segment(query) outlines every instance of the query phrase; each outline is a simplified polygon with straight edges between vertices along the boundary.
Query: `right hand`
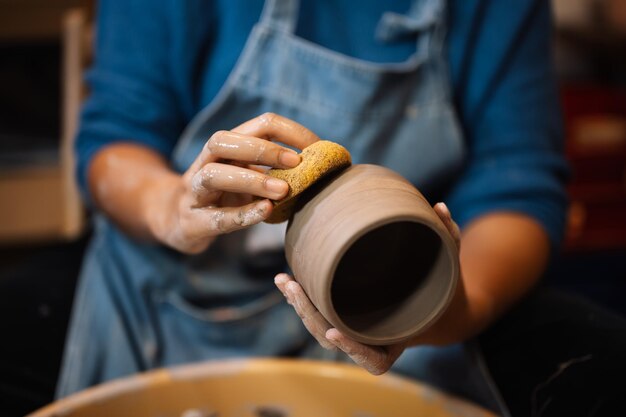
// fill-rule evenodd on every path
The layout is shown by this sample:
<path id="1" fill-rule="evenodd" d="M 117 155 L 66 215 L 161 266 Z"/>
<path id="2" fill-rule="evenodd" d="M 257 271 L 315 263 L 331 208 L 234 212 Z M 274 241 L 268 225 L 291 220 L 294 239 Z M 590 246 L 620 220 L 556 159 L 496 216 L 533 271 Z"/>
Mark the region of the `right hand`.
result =
<path id="1" fill-rule="evenodd" d="M 164 243 L 182 252 L 192 254 L 205 250 L 217 236 L 247 227 L 263 221 L 271 214 L 273 206 L 269 199 L 276 200 L 283 198 L 288 193 L 288 184 L 284 181 L 267 176 L 263 167 L 292 168 L 299 164 L 300 156 L 292 150 L 271 141 L 276 140 L 294 148 L 302 149 L 320 139 L 315 134 L 298 123 L 278 115 L 267 113 L 246 122 L 230 131 L 219 131 L 212 135 L 188 170 L 179 179 L 177 187 L 169 187 L 169 192 L 158 186 L 153 192 L 169 195 L 163 202 L 163 198 L 151 200 L 161 202 L 158 207 L 150 207 L 149 224 L 154 236 Z"/>

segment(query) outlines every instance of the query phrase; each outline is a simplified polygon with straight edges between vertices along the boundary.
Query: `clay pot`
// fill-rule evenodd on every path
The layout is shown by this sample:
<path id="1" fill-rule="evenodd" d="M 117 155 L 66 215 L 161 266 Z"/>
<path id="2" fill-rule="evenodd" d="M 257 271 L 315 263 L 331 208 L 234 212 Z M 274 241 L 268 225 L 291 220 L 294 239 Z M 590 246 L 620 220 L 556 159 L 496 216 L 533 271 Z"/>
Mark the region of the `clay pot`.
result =
<path id="1" fill-rule="evenodd" d="M 452 237 L 427 201 L 407 180 L 389 169 L 372 165 L 354 165 L 335 177 L 309 190 L 299 201 L 300 206 L 291 218 L 287 229 L 285 246 L 287 259 L 296 279 L 302 286 L 313 303 L 329 322 L 346 335 L 360 342 L 375 345 L 386 345 L 405 340 L 423 331 L 442 314 L 452 297 L 459 273 L 458 250 Z"/>

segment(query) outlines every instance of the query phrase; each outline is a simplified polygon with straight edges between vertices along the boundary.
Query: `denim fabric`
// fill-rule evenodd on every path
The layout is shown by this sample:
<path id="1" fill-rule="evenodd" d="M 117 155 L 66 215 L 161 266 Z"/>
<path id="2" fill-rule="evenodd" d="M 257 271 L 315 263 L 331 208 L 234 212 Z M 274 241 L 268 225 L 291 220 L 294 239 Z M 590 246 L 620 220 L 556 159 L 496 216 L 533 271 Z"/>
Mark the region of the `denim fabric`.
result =
<path id="1" fill-rule="evenodd" d="M 446 201 L 457 223 L 462 227 L 484 214 L 498 210 L 518 212 L 530 216 L 543 226 L 555 247 L 562 240 L 567 202 L 563 186 L 566 166 L 562 153 L 563 141 L 557 94 L 551 63 L 550 37 L 551 27 L 550 2 L 543 0 L 510 1 L 490 0 L 448 0 L 446 16 L 450 26 L 445 43 L 456 110 L 461 121 L 469 151 L 463 169 L 452 178 L 438 178 L 437 182 L 421 188 L 431 200 Z M 262 11 L 264 0 L 100 0 L 98 4 L 95 62 L 87 78 L 90 94 L 83 108 L 76 144 L 77 176 L 85 197 L 90 197 L 86 185 L 86 171 L 94 155 L 104 147 L 120 139 L 131 141 L 159 152 L 168 160 L 184 128 L 198 112 L 213 100 L 233 69 L 248 36 Z M 409 0 L 360 0 L 357 7 L 353 0 L 300 0 L 296 34 L 300 39 L 357 59 L 378 62 L 402 62 L 415 51 L 415 36 L 403 35 L 407 28 L 419 28 L 429 18 L 425 14 L 407 25 L 400 16 L 412 5 Z M 396 27 L 378 27 L 380 16 L 386 11 L 394 11 L 385 18 L 397 21 Z M 391 125 L 389 137 L 396 133 Z"/>
<path id="2" fill-rule="evenodd" d="M 264 112 L 275 112 L 302 123 L 324 138 L 339 142 L 350 149 L 355 163 L 372 163 L 387 166 L 399 172 L 418 187 L 446 177 L 462 163 L 465 151 L 460 129 L 452 107 L 448 71 L 443 49 L 445 29 L 444 0 L 416 0 L 408 15 L 387 14 L 382 17 L 377 34 L 386 39 L 396 36 L 414 36 L 415 52 L 403 63 L 385 64 L 363 61 L 326 49 L 295 36 L 298 6 L 297 0 L 268 0 L 259 23 L 255 26 L 232 73 L 214 101 L 197 115 L 184 132 L 174 151 L 173 166 L 182 172 L 191 164 L 211 134 L 222 129 L 229 129 Z M 92 243 L 82 273 L 58 395 L 63 396 L 99 382 L 156 367 L 201 360 L 243 356 L 294 356 L 346 360 L 342 355 L 323 351 L 307 333 L 298 317 L 273 286 L 272 276 L 286 266 L 277 263 L 271 270 L 253 270 L 245 242 L 256 228 L 223 236 L 204 254 L 188 258 L 159 246 L 134 242 L 101 216 L 97 221 L 96 238 Z M 398 362 L 397 371 L 418 378 L 429 379 L 428 358 L 433 356 L 429 348 L 408 350 Z M 460 348 L 452 348 L 436 354 L 463 359 Z M 454 374 L 456 367 L 450 370 L 448 381 L 458 381 Z"/>

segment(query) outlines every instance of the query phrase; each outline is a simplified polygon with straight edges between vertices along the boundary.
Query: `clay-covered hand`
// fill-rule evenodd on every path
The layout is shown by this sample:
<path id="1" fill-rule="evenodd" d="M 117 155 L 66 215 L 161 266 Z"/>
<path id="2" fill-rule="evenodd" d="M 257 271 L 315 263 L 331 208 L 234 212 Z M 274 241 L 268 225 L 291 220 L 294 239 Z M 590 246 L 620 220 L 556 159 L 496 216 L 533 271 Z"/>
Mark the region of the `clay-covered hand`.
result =
<path id="1" fill-rule="evenodd" d="M 290 275 L 282 273 L 275 276 L 275 283 L 287 300 L 294 308 L 308 330 L 315 338 L 322 347 L 331 350 L 339 349 L 344 352 L 358 365 L 375 375 L 379 375 L 387 372 L 406 348 L 411 344 L 409 340 L 386 346 L 377 346 L 367 345 L 356 341 L 344 335 L 327 321 L 312 303 L 300 285 Z M 433 208 L 443 222 L 455 240 L 460 247 L 460 231 L 458 226 L 452 219 L 447 206 L 443 203 L 437 203 Z"/>
<path id="2" fill-rule="evenodd" d="M 194 162 L 182 177 L 182 182 L 174 195 L 166 200 L 168 205 L 159 207 L 152 219 L 151 230 L 163 242 L 185 253 L 197 253 L 203 251 L 218 235 L 231 232 L 260 222 L 268 217 L 272 209 L 272 203 L 268 200 L 284 198 L 289 189 L 285 181 L 269 177 L 265 173 L 266 167 L 291 168 L 299 165 L 300 157 L 295 151 L 273 142 L 277 141 L 301 150 L 319 139 L 315 134 L 298 123 L 275 114 L 268 113 L 246 122 L 230 131 L 219 131 L 211 136 Z"/>
<path id="3" fill-rule="evenodd" d="M 290 276 L 284 273 L 275 276 L 275 283 L 286 298 L 288 303 L 292 305 L 308 330 L 315 338 L 320 345 L 326 349 L 333 350 L 339 349 L 346 353 L 355 363 L 375 375 L 383 374 L 388 370 L 408 345 L 407 341 L 387 346 L 372 346 L 355 341 L 344 335 L 330 324 L 321 314 L 312 303 L 300 285 Z"/>

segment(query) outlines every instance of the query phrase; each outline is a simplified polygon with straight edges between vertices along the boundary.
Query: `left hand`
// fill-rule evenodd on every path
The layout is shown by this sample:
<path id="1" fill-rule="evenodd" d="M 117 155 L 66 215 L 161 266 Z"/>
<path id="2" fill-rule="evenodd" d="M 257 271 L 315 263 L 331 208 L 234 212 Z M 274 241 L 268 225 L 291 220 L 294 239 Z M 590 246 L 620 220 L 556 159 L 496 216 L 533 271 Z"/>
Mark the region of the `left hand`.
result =
<path id="1" fill-rule="evenodd" d="M 411 339 L 386 346 L 376 346 L 368 345 L 355 341 L 344 335 L 327 321 L 312 303 L 300 285 L 290 275 L 282 273 L 275 276 L 275 283 L 287 300 L 294 308 L 308 330 L 321 346 L 330 350 L 339 349 L 346 353 L 355 363 L 375 375 L 380 375 L 388 371 L 396 360 L 411 343 Z M 439 203 L 434 206 L 435 211 L 441 219 L 459 246 L 460 242 L 460 232 L 458 227 L 452 219 L 449 211 L 445 204 Z"/>

